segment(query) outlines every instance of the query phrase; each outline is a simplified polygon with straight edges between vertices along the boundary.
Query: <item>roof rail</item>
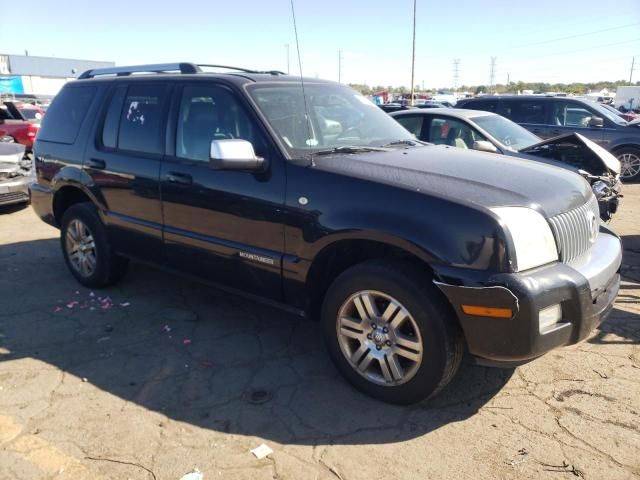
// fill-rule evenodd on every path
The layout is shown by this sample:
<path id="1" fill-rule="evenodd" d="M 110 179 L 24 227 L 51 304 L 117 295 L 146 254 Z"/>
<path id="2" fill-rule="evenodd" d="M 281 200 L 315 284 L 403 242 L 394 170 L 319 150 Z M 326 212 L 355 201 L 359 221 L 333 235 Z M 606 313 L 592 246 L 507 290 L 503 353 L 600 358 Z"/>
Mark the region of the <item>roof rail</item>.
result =
<path id="1" fill-rule="evenodd" d="M 127 76 L 133 73 L 161 73 L 178 71 L 183 74 L 190 74 L 202 72 L 198 66 L 191 63 L 169 63 L 165 64 L 157 64 L 130 66 L 100 68 L 88 70 L 82 73 L 77 79 L 86 79 L 93 78 L 100 75 L 108 75 Z"/>
<path id="2" fill-rule="evenodd" d="M 232 70 L 245 73 L 258 74 L 284 75 L 286 74 L 282 71 L 274 70 L 260 71 L 238 67 L 228 66 L 223 65 L 205 64 L 198 64 L 195 66 L 200 67 L 220 68 L 225 69 Z"/>

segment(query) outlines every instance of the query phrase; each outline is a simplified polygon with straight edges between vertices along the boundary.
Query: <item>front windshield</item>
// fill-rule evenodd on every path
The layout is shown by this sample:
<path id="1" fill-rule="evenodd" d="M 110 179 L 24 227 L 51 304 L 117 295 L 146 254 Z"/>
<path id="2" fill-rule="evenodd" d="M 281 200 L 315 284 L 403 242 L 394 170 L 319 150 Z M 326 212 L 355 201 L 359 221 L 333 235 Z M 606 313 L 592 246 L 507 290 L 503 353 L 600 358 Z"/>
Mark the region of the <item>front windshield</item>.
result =
<path id="1" fill-rule="evenodd" d="M 362 95 L 347 87 L 333 84 L 305 83 L 306 108 L 310 119 L 306 122 L 305 101 L 300 83 L 277 84 L 254 84 L 249 89 L 249 93 L 293 157 L 299 157 L 318 152 L 343 147 L 379 147 L 398 141 L 415 141 L 415 137 L 408 132 L 398 123 Z"/>
<path id="2" fill-rule="evenodd" d="M 503 145 L 513 150 L 519 150 L 540 142 L 541 139 L 521 126 L 499 115 L 486 115 L 471 118 L 473 121 Z"/>

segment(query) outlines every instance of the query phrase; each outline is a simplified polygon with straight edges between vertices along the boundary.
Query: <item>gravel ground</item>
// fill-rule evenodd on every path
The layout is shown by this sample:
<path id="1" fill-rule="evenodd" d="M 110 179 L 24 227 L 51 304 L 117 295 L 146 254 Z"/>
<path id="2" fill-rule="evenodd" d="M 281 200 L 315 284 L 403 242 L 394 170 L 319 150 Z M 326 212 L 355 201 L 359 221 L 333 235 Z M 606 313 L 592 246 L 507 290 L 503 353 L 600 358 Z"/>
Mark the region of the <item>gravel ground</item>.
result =
<path id="1" fill-rule="evenodd" d="M 355 392 L 339 376 L 328 359 L 316 324 L 135 264 L 124 281 L 115 288 L 93 292 L 78 286 L 66 269 L 59 250 L 58 232 L 39 221 L 29 207 L 0 210 L 0 479 L 143 479 L 176 480 L 197 467 L 206 479 L 491 479 L 640 478 L 640 187 L 629 184 L 621 211 L 611 225 L 624 238 L 624 283 L 612 314 L 586 342 L 557 350 L 516 370 L 490 369 L 467 364 L 448 389 L 428 403 L 403 408 L 380 403 Z M 275 453 L 259 461 L 249 451 L 265 442 Z"/>

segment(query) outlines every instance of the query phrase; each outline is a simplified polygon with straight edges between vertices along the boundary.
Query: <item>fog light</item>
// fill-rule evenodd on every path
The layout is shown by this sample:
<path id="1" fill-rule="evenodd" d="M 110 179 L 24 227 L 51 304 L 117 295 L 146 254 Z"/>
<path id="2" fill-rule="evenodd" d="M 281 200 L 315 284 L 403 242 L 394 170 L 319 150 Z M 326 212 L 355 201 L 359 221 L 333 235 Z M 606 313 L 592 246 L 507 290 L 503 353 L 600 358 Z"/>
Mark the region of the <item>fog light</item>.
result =
<path id="1" fill-rule="evenodd" d="M 562 310 L 560 304 L 556 304 L 540 310 L 539 315 L 539 332 L 541 333 L 546 330 L 547 330 L 555 324 L 561 321 L 562 317 Z"/>

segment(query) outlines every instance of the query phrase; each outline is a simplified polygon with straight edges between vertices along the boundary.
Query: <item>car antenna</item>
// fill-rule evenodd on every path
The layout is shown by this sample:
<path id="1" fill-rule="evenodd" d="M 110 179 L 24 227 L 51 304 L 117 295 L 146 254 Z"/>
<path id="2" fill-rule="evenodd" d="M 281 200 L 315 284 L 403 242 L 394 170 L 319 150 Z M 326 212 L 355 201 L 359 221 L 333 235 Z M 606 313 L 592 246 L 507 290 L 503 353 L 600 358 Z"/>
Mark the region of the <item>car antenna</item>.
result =
<path id="1" fill-rule="evenodd" d="M 303 98 L 305 113 L 305 121 L 308 134 L 308 138 L 306 142 L 309 146 L 309 142 L 313 139 L 311 123 L 305 90 L 303 73 L 302 72 L 302 67 L 300 50 L 295 13 L 294 4 L 294 0 L 290 0 L 296 44 L 297 55 L 300 72 L 300 78 Z M 311 155 L 311 161 L 313 164 L 313 158 Z"/>

